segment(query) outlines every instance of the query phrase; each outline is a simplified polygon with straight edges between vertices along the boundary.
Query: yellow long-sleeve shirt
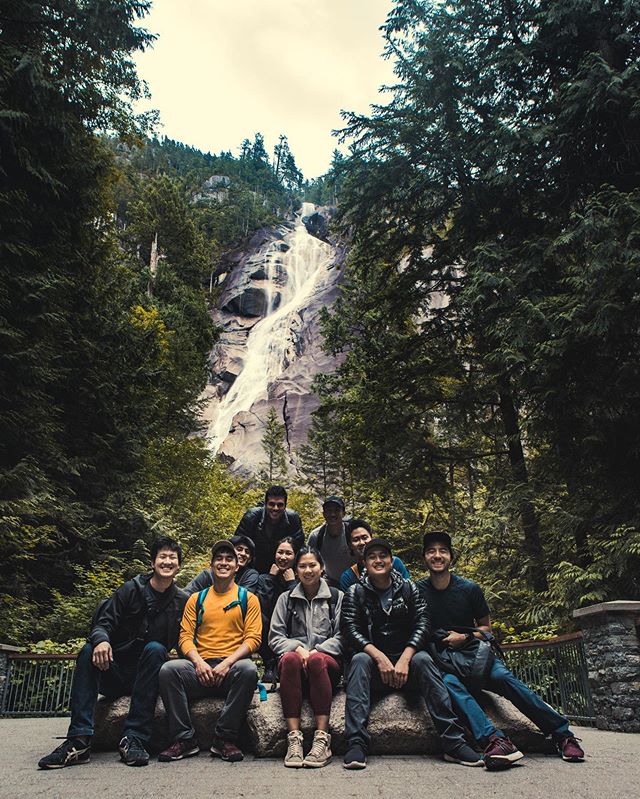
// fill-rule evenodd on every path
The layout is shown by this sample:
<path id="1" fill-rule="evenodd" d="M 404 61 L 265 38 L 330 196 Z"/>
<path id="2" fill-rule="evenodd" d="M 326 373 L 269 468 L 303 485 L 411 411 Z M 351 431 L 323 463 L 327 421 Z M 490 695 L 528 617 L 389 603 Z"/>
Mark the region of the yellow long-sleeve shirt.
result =
<path id="1" fill-rule="evenodd" d="M 239 604 L 225 611 L 226 606 L 238 599 L 238 587 L 234 584 L 229 591 L 222 594 L 217 593 L 213 586 L 208 591 L 203 604 L 202 620 L 197 632 L 197 641 L 195 645 L 200 656 L 204 658 L 224 658 L 230 655 L 244 642 L 253 654 L 261 643 L 262 624 L 259 599 L 248 591 L 246 616 L 243 621 L 241 606 Z M 189 597 L 183 613 L 179 641 L 180 650 L 185 653 L 194 648 L 194 635 L 196 619 L 196 607 L 198 592 Z"/>

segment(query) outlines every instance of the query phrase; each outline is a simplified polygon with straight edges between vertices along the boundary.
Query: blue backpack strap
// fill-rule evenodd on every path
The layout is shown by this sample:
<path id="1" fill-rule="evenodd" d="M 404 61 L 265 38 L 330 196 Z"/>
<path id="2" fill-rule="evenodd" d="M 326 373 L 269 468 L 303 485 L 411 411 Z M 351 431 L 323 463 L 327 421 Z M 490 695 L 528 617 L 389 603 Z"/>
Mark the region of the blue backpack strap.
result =
<path id="1" fill-rule="evenodd" d="M 208 593 L 210 587 L 206 587 L 199 592 L 196 601 L 196 617 L 193 640 L 193 644 L 197 646 L 197 633 L 198 629 L 201 624 L 204 611 L 204 606 L 203 608 L 204 601 Z"/>
<path id="2" fill-rule="evenodd" d="M 243 586 L 238 586 L 238 597 L 223 608 L 224 612 L 225 612 L 239 605 L 241 609 L 243 621 L 245 620 L 248 603 L 248 590 Z"/>

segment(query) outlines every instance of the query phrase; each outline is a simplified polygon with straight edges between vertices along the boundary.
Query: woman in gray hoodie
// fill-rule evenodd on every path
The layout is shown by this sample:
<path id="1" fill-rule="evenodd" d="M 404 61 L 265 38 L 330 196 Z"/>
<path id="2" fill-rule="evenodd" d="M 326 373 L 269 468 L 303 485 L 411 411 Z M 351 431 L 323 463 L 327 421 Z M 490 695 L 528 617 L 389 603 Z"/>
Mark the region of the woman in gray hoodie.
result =
<path id="1" fill-rule="evenodd" d="M 282 705 L 288 732 L 288 747 L 284 762 L 284 766 L 295 768 L 304 767 L 318 768 L 326 765 L 331 759 L 331 738 L 328 729 L 333 690 L 341 674 L 343 646 L 340 631 L 340 613 L 343 595 L 337 589 L 331 588 L 322 576 L 324 565 L 322 557 L 316 549 L 304 547 L 295 555 L 294 568 L 299 584 L 279 597 L 272 616 L 268 645 L 279 659 L 280 689 Z M 312 746 L 305 758 L 303 751 L 303 737 L 300 726 L 303 691 L 308 686 L 309 700 L 316 720 L 316 729 Z"/>

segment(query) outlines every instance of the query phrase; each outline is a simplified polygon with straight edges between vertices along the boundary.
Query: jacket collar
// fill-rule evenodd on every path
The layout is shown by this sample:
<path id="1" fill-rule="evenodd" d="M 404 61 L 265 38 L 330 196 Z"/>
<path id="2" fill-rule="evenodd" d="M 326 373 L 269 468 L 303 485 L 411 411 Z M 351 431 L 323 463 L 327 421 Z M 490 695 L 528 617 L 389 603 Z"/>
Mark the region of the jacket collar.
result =
<path id="1" fill-rule="evenodd" d="M 394 596 L 401 589 L 404 582 L 404 578 L 396 570 L 392 568 L 391 575 L 391 584 Z M 368 590 L 375 592 L 377 589 L 372 584 L 366 569 L 360 579 L 361 584 Z"/>
<path id="2" fill-rule="evenodd" d="M 329 599 L 331 596 L 331 591 L 325 579 L 321 578 L 318 592 L 314 598 L 315 599 Z M 304 592 L 304 590 L 301 584 L 297 583 L 295 587 L 291 591 L 291 597 L 301 599 L 308 601 Z"/>

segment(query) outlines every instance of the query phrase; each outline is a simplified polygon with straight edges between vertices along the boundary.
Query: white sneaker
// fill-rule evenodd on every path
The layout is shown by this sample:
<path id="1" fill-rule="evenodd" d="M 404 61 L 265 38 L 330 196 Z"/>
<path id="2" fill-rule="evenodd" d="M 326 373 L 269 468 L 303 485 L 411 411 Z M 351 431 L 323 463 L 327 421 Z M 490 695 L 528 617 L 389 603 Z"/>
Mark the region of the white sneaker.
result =
<path id="1" fill-rule="evenodd" d="M 320 730 L 315 730 L 314 739 L 311 749 L 304 759 L 303 766 L 311 768 L 320 768 L 328 764 L 333 756 L 330 748 L 331 740 L 331 734 Z"/>
<path id="2" fill-rule="evenodd" d="M 303 765 L 304 754 L 303 756 L 303 735 L 301 731 L 298 730 L 289 732 L 287 736 L 288 745 L 287 752 L 284 759 L 284 766 L 290 768 L 301 768 Z"/>

